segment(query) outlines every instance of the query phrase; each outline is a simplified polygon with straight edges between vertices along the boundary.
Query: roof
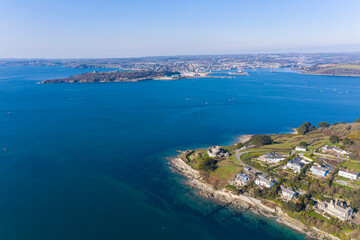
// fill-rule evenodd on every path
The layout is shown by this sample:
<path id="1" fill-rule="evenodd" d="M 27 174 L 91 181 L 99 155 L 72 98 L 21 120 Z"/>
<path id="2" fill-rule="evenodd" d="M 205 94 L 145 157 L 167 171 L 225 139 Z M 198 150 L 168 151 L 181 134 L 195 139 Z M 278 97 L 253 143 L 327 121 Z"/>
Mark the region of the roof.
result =
<path id="1" fill-rule="evenodd" d="M 297 165 L 302 168 L 305 164 L 300 161 L 302 160 L 298 157 L 297 157 L 293 159 L 288 161 L 288 165 L 289 164 Z"/>
<path id="2" fill-rule="evenodd" d="M 340 169 L 339 171 L 345 172 L 350 174 L 357 175 L 360 173 L 351 170 L 345 169 Z"/>
<path id="3" fill-rule="evenodd" d="M 296 192 L 292 190 L 287 188 L 283 188 L 285 189 L 282 189 L 282 192 L 287 194 L 290 195 L 294 195 L 295 193 Z"/>
<path id="4" fill-rule="evenodd" d="M 328 171 L 328 169 L 320 166 L 312 166 L 310 169 L 311 171 L 316 170 L 317 171 L 324 172 Z"/>

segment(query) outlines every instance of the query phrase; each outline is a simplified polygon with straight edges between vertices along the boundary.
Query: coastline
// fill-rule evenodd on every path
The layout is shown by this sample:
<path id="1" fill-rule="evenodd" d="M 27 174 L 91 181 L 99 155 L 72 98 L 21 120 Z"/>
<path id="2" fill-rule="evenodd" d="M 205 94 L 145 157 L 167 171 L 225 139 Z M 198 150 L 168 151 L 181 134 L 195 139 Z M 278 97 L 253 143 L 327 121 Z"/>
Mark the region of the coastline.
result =
<path id="1" fill-rule="evenodd" d="M 301 233 L 305 234 L 308 239 L 327 239 L 340 240 L 337 237 L 313 227 L 309 227 L 297 220 L 290 217 L 279 208 L 271 208 L 265 205 L 259 200 L 244 194 L 235 195 L 226 190 L 217 190 L 203 180 L 198 171 L 193 169 L 178 156 L 169 158 L 170 165 L 170 169 L 174 172 L 186 177 L 186 184 L 192 188 L 197 190 L 200 197 L 212 199 L 224 204 L 231 202 L 232 207 L 245 208 L 250 208 L 251 211 L 256 214 L 262 215 L 269 218 L 275 218 L 277 223 L 283 224 Z"/>

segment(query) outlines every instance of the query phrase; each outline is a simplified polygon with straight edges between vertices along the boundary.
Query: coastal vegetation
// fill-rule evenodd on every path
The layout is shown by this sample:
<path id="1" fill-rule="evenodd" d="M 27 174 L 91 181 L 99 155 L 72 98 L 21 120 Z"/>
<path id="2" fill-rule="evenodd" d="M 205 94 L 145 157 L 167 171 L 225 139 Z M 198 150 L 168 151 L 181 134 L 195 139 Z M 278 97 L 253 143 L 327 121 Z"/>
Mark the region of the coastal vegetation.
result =
<path id="1" fill-rule="evenodd" d="M 81 74 L 66 78 L 60 79 L 56 79 L 46 80 L 39 83 L 45 84 L 48 83 L 84 83 L 107 82 L 132 82 L 148 80 L 157 79 L 165 77 L 178 76 L 181 74 L 175 71 L 166 71 L 168 70 L 160 71 L 156 71 L 149 70 L 145 71 L 119 71 L 103 72 L 99 72 L 95 71 Z"/>
<path id="2" fill-rule="evenodd" d="M 253 137 L 252 135 L 251 141 L 250 139 L 251 144 L 258 145 L 268 145 L 273 143 L 273 141 L 271 137 L 267 135 L 254 135 Z"/>
<path id="3" fill-rule="evenodd" d="M 318 75 L 342 76 L 360 76 L 360 65 L 356 64 L 319 64 L 317 65 L 302 67 L 301 69 L 305 74 Z"/>

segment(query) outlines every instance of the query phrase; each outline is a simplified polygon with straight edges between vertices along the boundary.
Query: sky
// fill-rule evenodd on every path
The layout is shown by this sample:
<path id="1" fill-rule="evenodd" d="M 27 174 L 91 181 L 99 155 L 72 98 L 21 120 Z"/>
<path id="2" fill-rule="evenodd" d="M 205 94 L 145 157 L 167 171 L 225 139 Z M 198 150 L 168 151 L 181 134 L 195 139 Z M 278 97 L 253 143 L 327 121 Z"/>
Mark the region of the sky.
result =
<path id="1" fill-rule="evenodd" d="M 7 0 L 0 0 L 0 58 L 101 58 L 182 55 L 291 52 L 315 52 L 360 51 L 360 0 L 289 0 L 283 1 L 277 0 L 146 0 Z"/>

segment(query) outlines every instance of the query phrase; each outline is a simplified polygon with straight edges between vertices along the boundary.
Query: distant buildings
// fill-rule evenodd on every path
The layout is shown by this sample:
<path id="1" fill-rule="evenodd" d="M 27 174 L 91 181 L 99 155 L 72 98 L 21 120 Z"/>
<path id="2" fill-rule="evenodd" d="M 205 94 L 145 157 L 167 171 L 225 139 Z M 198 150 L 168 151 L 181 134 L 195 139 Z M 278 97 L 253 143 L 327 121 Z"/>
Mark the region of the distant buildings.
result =
<path id="1" fill-rule="evenodd" d="M 318 208 L 333 216 L 338 218 L 343 221 L 345 221 L 353 218 L 354 214 L 354 212 L 352 208 L 343 203 L 339 201 L 331 200 L 330 203 L 324 202 L 322 202 L 318 204 L 317 205 Z"/>
<path id="2" fill-rule="evenodd" d="M 264 175 L 259 175 L 258 178 L 255 179 L 255 183 L 256 185 L 268 188 L 270 188 L 274 186 L 276 182 L 274 179 L 270 179 L 268 178 Z"/>
<path id="3" fill-rule="evenodd" d="M 322 177 L 326 176 L 329 171 L 328 168 L 326 168 L 322 166 L 318 165 L 320 166 L 317 166 L 313 165 L 310 169 L 311 173 L 312 173 L 319 176 L 324 176 Z"/>
<path id="4" fill-rule="evenodd" d="M 271 152 L 273 153 L 266 153 L 259 157 L 258 159 L 262 161 L 265 161 L 269 163 L 277 163 L 281 161 L 284 161 L 286 159 L 285 155 L 280 155 L 275 152 Z"/>
<path id="5" fill-rule="evenodd" d="M 350 155 L 349 152 L 346 151 L 335 146 L 330 146 L 326 145 L 321 148 L 320 149 L 324 152 L 331 152 L 341 154 L 345 156 L 349 156 Z"/>
<path id="6" fill-rule="evenodd" d="M 302 146 L 297 146 L 295 149 L 295 151 L 301 151 L 306 152 L 307 150 L 307 148 Z"/>
<path id="7" fill-rule="evenodd" d="M 338 175 L 343 177 L 355 180 L 358 178 L 359 174 L 358 172 L 353 171 L 346 169 L 340 169 L 338 173 Z"/>
<path id="8" fill-rule="evenodd" d="M 294 159 L 288 161 L 286 165 L 285 166 L 286 168 L 293 169 L 295 173 L 299 173 L 304 166 L 305 165 L 299 157 L 295 157 Z"/>

